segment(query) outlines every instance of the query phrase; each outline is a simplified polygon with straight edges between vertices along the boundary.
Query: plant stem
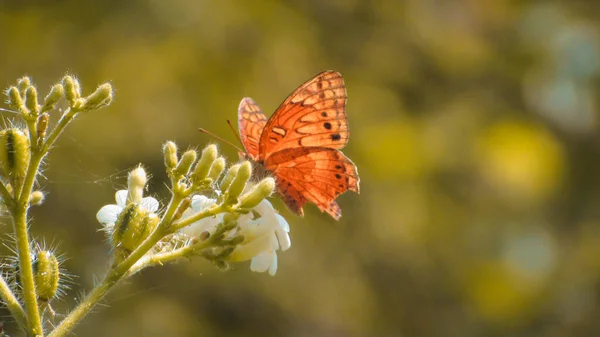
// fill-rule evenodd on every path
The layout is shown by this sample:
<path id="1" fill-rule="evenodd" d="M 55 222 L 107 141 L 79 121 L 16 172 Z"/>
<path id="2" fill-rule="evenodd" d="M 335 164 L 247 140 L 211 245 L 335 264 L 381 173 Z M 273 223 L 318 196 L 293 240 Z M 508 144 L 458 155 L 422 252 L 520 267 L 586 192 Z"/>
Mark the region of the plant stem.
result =
<path id="1" fill-rule="evenodd" d="M 196 244 L 187 245 L 181 248 L 173 250 L 168 252 L 145 256 L 139 260 L 136 264 L 129 269 L 128 275 L 132 275 L 148 267 L 165 264 L 187 256 L 194 252 L 208 248 L 214 243 L 210 240 L 207 240 L 200 243 Z"/>
<path id="2" fill-rule="evenodd" d="M 172 233 L 195 222 L 199 220 L 208 216 L 213 216 L 225 212 L 229 212 L 233 210 L 232 208 L 224 205 L 216 205 L 201 212 L 181 220 L 174 222 L 171 226 Z"/>
<path id="3" fill-rule="evenodd" d="M 55 141 L 60 135 L 64 130 L 68 123 L 72 121 L 75 116 L 79 111 L 72 108 L 68 108 L 63 114 L 56 125 L 48 136 L 43 146 L 42 145 L 40 151 L 45 153 L 49 150 Z"/>
<path id="4" fill-rule="evenodd" d="M 29 206 L 29 200 L 36 177 L 39 171 L 39 167 L 43 159 L 50 147 L 74 116 L 77 111 L 69 109 L 63 115 L 43 147 L 39 147 L 35 144 L 30 144 L 32 154 L 25 178 L 21 186 L 15 186 L 15 197 L 16 201 L 11 209 L 14 226 L 20 269 L 20 278 L 22 287 L 28 326 L 28 333 L 34 336 L 43 336 L 43 331 L 37 299 L 31 257 L 31 247 L 27 223 L 27 214 Z M 30 135 L 35 132 L 35 123 L 28 123 Z"/>
<path id="5" fill-rule="evenodd" d="M 12 214 L 17 245 L 20 268 L 20 280 L 23 290 L 23 294 L 28 321 L 28 331 L 31 336 L 43 336 L 41 318 L 38 307 L 31 257 L 31 251 L 27 225 L 27 205 L 18 204 Z"/>
<path id="6" fill-rule="evenodd" d="M 2 197 L 2 201 L 6 206 L 9 209 L 14 207 L 15 205 L 15 201 L 13 197 L 4 183 L 0 181 L 0 196 Z"/>
<path id="7" fill-rule="evenodd" d="M 4 277 L 0 276 L 0 295 L 9 310 L 20 326 L 26 329 L 27 321 L 25 312 L 15 295 L 10 289 Z"/>
<path id="8" fill-rule="evenodd" d="M 172 233 L 169 225 L 172 221 L 174 215 L 184 197 L 180 195 L 174 195 L 161 221 L 153 234 L 142 242 L 140 246 L 133 251 L 128 257 L 110 271 L 100 285 L 94 288 L 86 297 L 83 301 L 79 303 L 75 309 L 68 314 L 64 319 L 47 337 L 61 337 L 66 336 L 75 325 L 90 312 L 93 307 L 121 280 L 126 277 L 133 274 L 131 271 L 132 266 L 137 262 L 159 241 L 166 235 Z M 215 206 L 197 214 L 198 220 L 212 215 L 217 210 L 222 209 L 222 206 Z M 140 271 L 134 267 L 133 271 Z"/>

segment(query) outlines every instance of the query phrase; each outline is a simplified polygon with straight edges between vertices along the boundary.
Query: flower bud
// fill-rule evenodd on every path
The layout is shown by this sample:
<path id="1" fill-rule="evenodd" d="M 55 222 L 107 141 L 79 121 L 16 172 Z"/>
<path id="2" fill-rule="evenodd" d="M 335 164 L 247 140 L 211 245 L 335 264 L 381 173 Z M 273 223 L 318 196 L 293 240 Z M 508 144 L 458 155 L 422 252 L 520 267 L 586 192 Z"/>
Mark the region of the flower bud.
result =
<path id="1" fill-rule="evenodd" d="M 237 199 L 244 189 L 246 184 L 250 177 L 252 172 L 252 167 L 249 161 L 244 161 L 240 166 L 236 176 L 227 191 L 228 195 L 230 199 Z"/>
<path id="2" fill-rule="evenodd" d="M 163 149 L 165 164 L 166 168 L 170 170 L 175 168 L 177 164 L 178 159 L 177 154 L 177 147 L 175 143 L 171 141 L 169 141 L 164 145 Z"/>
<path id="3" fill-rule="evenodd" d="M 128 178 L 128 191 L 127 202 L 133 202 L 137 203 L 141 202 L 143 195 L 143 191 L 147 182 L 147 175 L 141 164 L 129 173 Z"/>
<path id="4" fill-rule="evenodd" d="M 47 96 L 45 97 L 44 104 L 41 110 L 42 112 L 50 110 L 52 110 L 58 102 L 65 94 L 65 90 L 62 84 L 58 83 L 53 86 Z"/>
<path id="5" fill-rule="evenodd" d="M 215 160 L 218 154 L 217 149 L 217 145 L 211 144 L 205 148 L 202 152 L 201 156 L 197 163 L 193 173 L 192 174 L 192 178 L 195 183 L 199 183 L 207 178 L 210 169 L 212 164 Z"/>
<path id="6" fill-rule="evenodd" d="M 188 174 L 191 168 L 191 167 L 195 161 L 197 156 L 197 154 L 195 150 L 187 150 L 182 156 L 175 170 L 176 175 L 184 176 Z"/>
<path id="7" fill-rule="evenodd" d="M 226 163 L 224 158 L 222 157 L 218 157 L 212 164 L 210 170 L 208 174 L 208 178 L 211 179 L 212 182 L 216 182 L 224 170 Z"/>
<path id="8" fill-rule="evenodd" d="M 92 110 L 97 109 L 103 107 L 107 105 L 112 101 L 113 95 L 113 89 L 110 83 L 104 83 L 98 87 L 94 93 L 85 98 L 82 108 L 82 110 Z"/>
<path id="9" fill-rule="evenodd" d="M 29 201 L 30 205 L 39 205 L 43 203 L 45 196 L 43 192 L 39 191 L 33 191 L 30 196 L 30 197 Z"/>
<path id="10" fill-rule="evenodd" d="M 17 81 L 17 86 L 21 94 L 24 94 L 27 88 L 31 86 L 31 81 L 29 77 L 25 76 L 24 76 Z"/>
<path id="11" fill-rule="evenodd" d="M 227 172 L 220 185 L 221 191 L 226 191 L 229 187 L 236 176 L 240 167 L 240 164 L 235 164 L 230 167 Z"/>
<path id="12" fill-rule="evenodd" d="M 28 136 L 24 132 L 17 128 L 13 128 L 0 131 L 0 166 L 2 170 L 2 175 L 6 178 L 14 179 L 13 181 L 19 181 L 25 176 L 29 163 L 31 154 L 30 151 L 30 144 Z"/>
<path id="13" fill-rule="evenodd" d="M 48 129 L 49 120 L 49 116 L 47 113 L 43 113 L 38 117 L 36 129 L 37 131 L 37 135 L 38 141 L 40 140 L 44 140 L 46 136 L 47 129 Z"/>
<path id="14" fill-rule="evenodd" d="M 29 86 L 25 91 L 25 104 L 27 108 L 34 116 L 37 115 L 39 109 L 38 98 L 38 94 L 36 88 L 32 86 Z"/>
<path id="15" fill-rule="evenodd" d="M 240 207 L 243 208 L 250 209 L 256 207 L 258 204 L 272 193 L 275 187 L 275 179 L 269 177 L 262 180 L 257 184 L 250 189 L 251 190 L 240 197 Z"/>
<path id="16" fill-rule="evenodd" d="M 55 297 L 59 288 L 60 271 L 59 262 L 54 254 L 50 251 L 46 250 L 38 251 L 33 262 L 33 269 L 37 295 L 40 300 L 44 302 L 48 302 Z"/>
<path id="17" fill-rule="evenodd" d="M 119 215 L 115 225 L 114 231 L 112 235 L 112 241 L 115 248 L 119 248 L 125 256 L 135 249 L 155 230 L 159 220 L 157 215 L 146 210 L 136 203 L 129 203 Z"/>
<path id="18" fill-rule="evenodd" d="M 62 84 L 64 89 L 64 93 L 66 98 L 69 102 L 71 106 L 73 106 L 75 102 L 80 96 L 80 88 L 79 83 L 77 79 L 71 76 L 68 75 L 63 78 Z"/>
<path id="19" fill-rule="evenodd" d="M 24 101 L 17 87 L 12 86 L 7 89 L 6 94 L 8 98 L 7 104 L 17 107 L 18 109 L 22 111 L 26 111 L 27 110 L 25 106 Z"/>
<path id="20" fill-rule="evenodd" d="M 191 206 L 191 198 L 187 197 L 183 199 L 173 216 L 173 220 L 171 221 L 176 221 L 180 219 L 183 215 L 186 210 Z"/>

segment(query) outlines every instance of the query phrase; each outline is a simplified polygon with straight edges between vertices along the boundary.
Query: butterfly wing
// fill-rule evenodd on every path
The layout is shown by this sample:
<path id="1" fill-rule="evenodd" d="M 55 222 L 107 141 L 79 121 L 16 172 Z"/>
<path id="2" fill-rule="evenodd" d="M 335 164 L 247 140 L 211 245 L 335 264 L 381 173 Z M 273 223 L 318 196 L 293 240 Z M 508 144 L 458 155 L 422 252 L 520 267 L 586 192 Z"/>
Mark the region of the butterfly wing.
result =
<path id="1" fill-rule="evenodd" d="M 238 109 L 238 127 L 243 144 L 245 149 L 252 159 L 257 160 L 259 152 L 259 141 L 265 125 L 267 123 L 267 119 L 253 99 L 246 97 L 240 103 Z"/>
<path id="2" fill-rule="evenodd" d="M 322 147 L 337 149 L 344 147 L 348 140 L 349 134 L 348 123 L 345 110 L 347 99 L 346 87 L 340 73 L 332 71 L 326 71 L 319 74 L 299 87 L 284 101 L 265 125 L 259 141 L 259 157 L 262 161 L 275 153 L 286 149 L 302 147 Z"/>
<path id="3" fill-rule="evenodd" d="M 329 213 L 337 221 L 341 216 L 341 210 L 335 201 L 339 195 L 349 190 L 359 193 L 359 178 L 356 167 L 353 162 L 337 150 L 323 147 L 298 147 L 285 149 L 274 153 L 265 160 L 265 168 L 273 173 L 276 180 L 278 193 L 282 195 L 284 203 L 295 213 L 303 215 L 302 207 L 307 201 L 316 204 L 321 211 Z"/>

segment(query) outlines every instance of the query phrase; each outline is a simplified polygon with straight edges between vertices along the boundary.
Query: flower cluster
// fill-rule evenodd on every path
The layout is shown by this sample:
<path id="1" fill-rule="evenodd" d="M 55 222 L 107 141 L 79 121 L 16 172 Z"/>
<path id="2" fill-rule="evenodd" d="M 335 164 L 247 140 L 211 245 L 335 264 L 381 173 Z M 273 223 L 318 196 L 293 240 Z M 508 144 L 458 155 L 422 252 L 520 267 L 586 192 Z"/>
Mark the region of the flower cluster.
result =
<path id="1" fill-rule="evenodd" d="M 144 197 L 143 193 L 147 182 L 147 175 L 140 165 L 129 173 L 128 190 L 121 190 L 116 193 L 116 203 L 102 207 L 97 214 L 97 218 L 107 233 L 117 264 L 124 260 L 154 234 L 157 242 L 145 253 L 145 259 L 137 264 L 139 268 L 192 256 L 203 256 L 221 267 L 226 267 L 231 263 L 251 260 L 250 270 L 275 275 L 277 268 L 277 250 L 286 251 L 291 245 L 288 224 L 267 199 L 274 189 L 274 179 L 267 178 L 255 183 L 249 182 L 253 167 L 248 161 L 233 165 L 225 172 L 225 159 L 218 156 L 216 147 L 212 144 L 203 150 L 199 160 L 194 150 L 186 151 L 181 158 L 177 158 L 177 149 L 174 143 L 169 142 L 164 146 L 165 163 L 173 185 L 174 196 L 169 204 L 175 211 L 170 214 L 169 209 L 159 216 L 159 203 L 154 197 Z M 217 197 L 213 198 L 206 197 L 207 192 Z"/>

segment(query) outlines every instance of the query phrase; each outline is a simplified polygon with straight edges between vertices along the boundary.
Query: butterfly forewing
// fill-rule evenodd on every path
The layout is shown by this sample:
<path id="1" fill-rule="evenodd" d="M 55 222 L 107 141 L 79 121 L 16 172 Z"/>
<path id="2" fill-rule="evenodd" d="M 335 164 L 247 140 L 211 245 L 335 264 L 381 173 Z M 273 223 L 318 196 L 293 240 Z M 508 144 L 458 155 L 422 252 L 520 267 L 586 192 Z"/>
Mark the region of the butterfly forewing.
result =
<path id="1" fill-rule="evenodd" d="M 238 109 L 238 124 L 242 141 L 249 157 L 262 164 L 275 178 L 278 192 L 289 209 L 303 216 L 302 206 L 308 201 L 317 205 L 321 211 L 326 212 L 337 220 L 341 217 L 341 209 L 334 200 L 341 194 L 349 190 L 359 192 L 359 178 L 355 164 L 338 150 L 344 147 L 348 140 L 349 134 L 348 123 L 345 110 L 347 99 L 345 84 L 341 75 L 333 71 L 326 71 L 319 74 L 299 87 L 285 100 L 268 120 L 254 101 L 249 98 L 243 98 Z"/>
<path id="2" fill-rule="evenodd" d="M 344 147 L 348 140 L 349 134 L 348 123 L 345 110 L 347 99 L 346 89 L 343 79 L 339 73 L 331 71 L 326 71 L 309 80 L 293 92 L 280 106 L 269 120 L 265 126 L 259 142 L 259 154 L 262 160 L 274 152 L 290 148 L 303 147 L 325 147 L 336 149 Z"/>
<path id="3" fill-rule="evenodd" d="M 241 138 L 246 151 L 254 160 L 258 160 L 259 152 L 259 141 L 265 125 L 267 123 L 267 119 L 253 99 L 246 97 L 240 103 L 238 109 L 238 126 Z"/>

